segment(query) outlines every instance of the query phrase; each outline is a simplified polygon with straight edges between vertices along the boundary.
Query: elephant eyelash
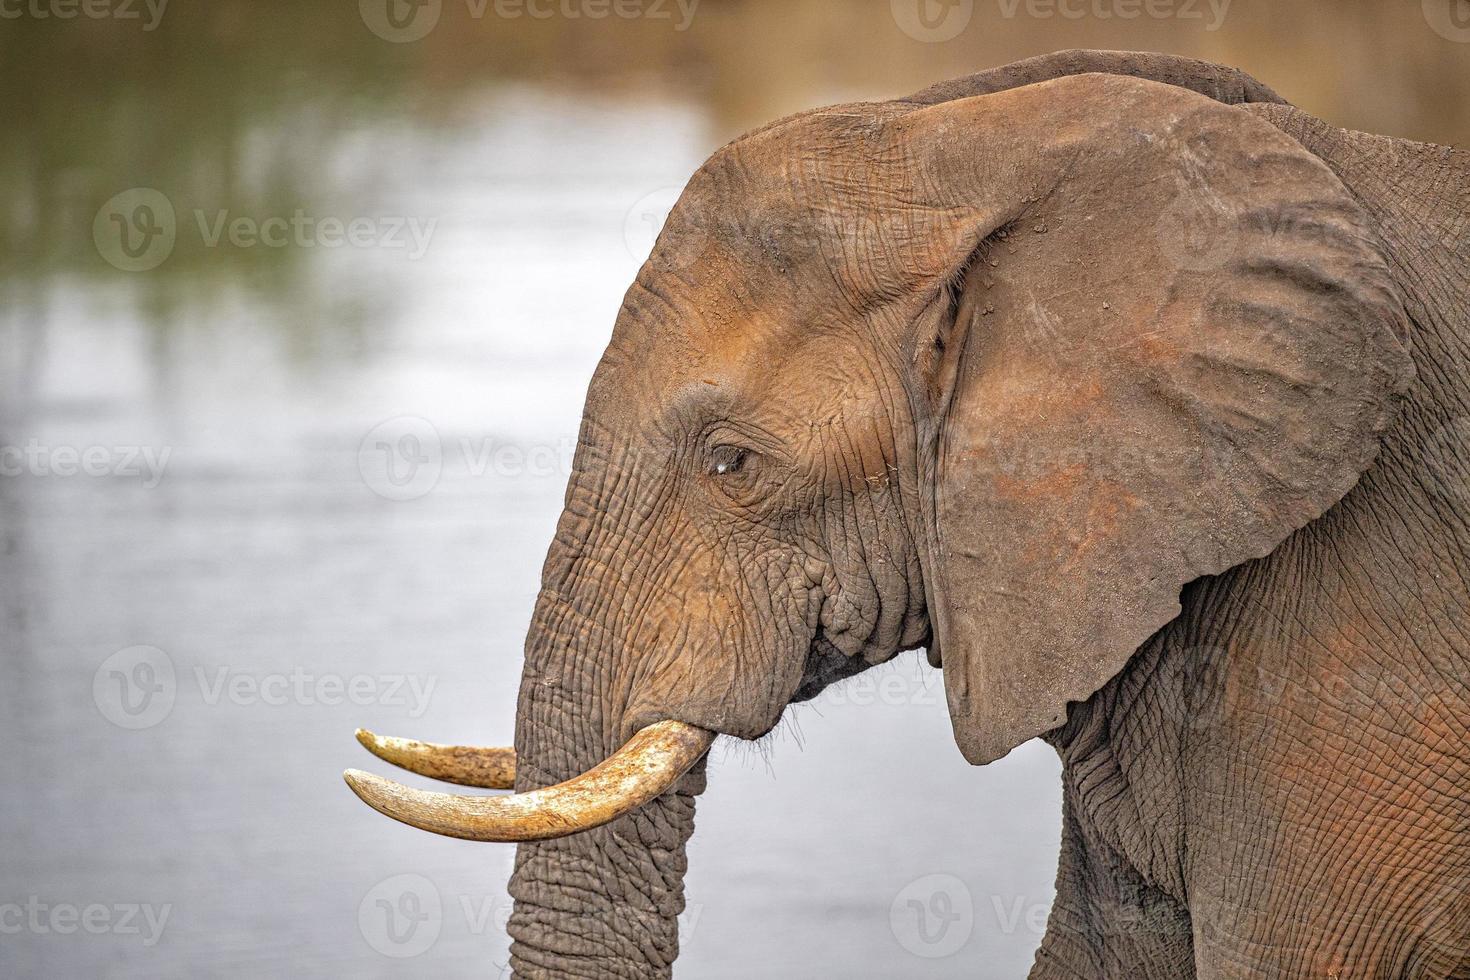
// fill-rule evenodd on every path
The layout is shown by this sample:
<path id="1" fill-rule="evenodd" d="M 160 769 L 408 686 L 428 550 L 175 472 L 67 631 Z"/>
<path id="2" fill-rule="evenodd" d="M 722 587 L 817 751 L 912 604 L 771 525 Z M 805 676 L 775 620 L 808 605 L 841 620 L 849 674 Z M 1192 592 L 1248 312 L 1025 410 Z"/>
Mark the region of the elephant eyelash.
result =
<path id="1" fill-rule="evenodd" d="M 729 445 L 716 446 L 711 454 L 709 472 L 713 476 L 728 476 L 740 473 L 751 455 L 750 451 L 740 447 Z"/>

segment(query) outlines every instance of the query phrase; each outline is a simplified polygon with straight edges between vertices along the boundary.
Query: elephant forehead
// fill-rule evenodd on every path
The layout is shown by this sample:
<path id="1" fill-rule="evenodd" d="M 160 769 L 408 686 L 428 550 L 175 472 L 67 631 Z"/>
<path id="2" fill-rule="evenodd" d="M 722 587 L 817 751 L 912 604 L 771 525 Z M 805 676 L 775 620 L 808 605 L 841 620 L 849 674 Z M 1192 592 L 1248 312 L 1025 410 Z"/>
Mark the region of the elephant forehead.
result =
<path id="1" fill-rule="evenodd" d="M 882 365 L 860 329 L 832 310 L 821 316 L 780 306 L 724 308 L 713 303 L 692 305 L 685 314 L 652 318 L 627 315 L 598 369 L 589 392 L 588 411 L 630 438 L 641 432 L 662 442 L 719 420 L 740 420 L 775 434 L 808 428 L 838 414 L 859 415 L 877 392 Z"/>
<path id="2" fill-rule="evenodd" d="M 885 221 L 893 213 L 910 214 L 914 198 L 908 190 L 912 162 L 885 122 L 892 109 L 861 104 L 841 112 L 808 114 L 752 133 L 715 152 L 691 178 L 669 216 L 649 264 L 655 269 L 681 276 L 695 266 L 722 260 L 777 282 L 790 279 L 799 270 L 810 276 L 814 266 L 829 268 L 841 263 L 853 240 L 874 221 Z"/>
<path id="3" fill-rule="evenodd" d="M 658 275 L 695 284 L 716 280 L 723 273 L 746 284 L 748 290 L 775 287 L 822 255 L 822 223 L 810 200 L 803 198 L 799 187 L 786 186 L 780 174 L 762 173 L 758 179 L 753 176 L 733 188 L 728 181 L 712 186 L 710 181 L 692 180 L 669 216 L 649 260 L 648 269 Z"/>
<path id="4" fill-rule="evenodd" d="M 750 135 L 718 151 L 692 176 L 627 296 L 589 401 L 644 420 L 678 414 L 684 405 L 799 398 L 819 388 L 833 389 L 832 368 L 863 348 L 861 318 L 851 301 L 855 268 L 881 264 L 881 250 L 872 249 L 868 215 L 902 210 L 879 176 L 899 171 L 890 137 L 865 110 L 797 120 Z"/>
<path id="5" fill-rule="evenodd" d="M 722 298 L 695 304 L 687 314 L 621 323 L 594 380 L 593 390 L 597 400 L 616 400 L 631 397 L 654 414 L 669 414 L 688 401 L 706 401 L 716 394 L 731 398 L 742 394 L 760 398 L 773 381 L 811 358 L 806 349 L 819 330 L 801 318 L 799 311 L 777 304 L 766 307 L 726 304 Z"/>

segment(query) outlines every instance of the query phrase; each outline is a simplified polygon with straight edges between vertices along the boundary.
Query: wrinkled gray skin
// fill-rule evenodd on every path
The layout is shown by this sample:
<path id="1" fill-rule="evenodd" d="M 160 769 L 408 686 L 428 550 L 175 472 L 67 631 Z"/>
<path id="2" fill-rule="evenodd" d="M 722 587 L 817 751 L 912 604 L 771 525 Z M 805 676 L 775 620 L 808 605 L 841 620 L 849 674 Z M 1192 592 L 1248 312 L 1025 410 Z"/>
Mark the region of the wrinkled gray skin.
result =
<path id="1" fill-rule="evenodd" d="M 589 392 L 572 478 L 528 638 L 516 729 L 520 792 L 585 772 L 646 723 L 671 717 L 747 740 L 768 733 L 791 701 L 921 644 L 942 667 L 959 747 L 980 764 L 1041 733 L 1064 760 L 1064 831 L 1055 905 L 1033 977 L 1470 977 L 1470 598 L 1470 420 L 1470 165 L 1462 153 L 1336 129 L 1297 111 L 1240 72 L 1164 56 L 1067 51 L 944 84 L 906 100 L 808 113 L 755 132 L 719 152 L 694 178 L 628 296 Z M 518 977 L 649 977 L 671 972 L 701 765 L 663 798 L 597 831 L 517 848 L 511 958 Z"/>

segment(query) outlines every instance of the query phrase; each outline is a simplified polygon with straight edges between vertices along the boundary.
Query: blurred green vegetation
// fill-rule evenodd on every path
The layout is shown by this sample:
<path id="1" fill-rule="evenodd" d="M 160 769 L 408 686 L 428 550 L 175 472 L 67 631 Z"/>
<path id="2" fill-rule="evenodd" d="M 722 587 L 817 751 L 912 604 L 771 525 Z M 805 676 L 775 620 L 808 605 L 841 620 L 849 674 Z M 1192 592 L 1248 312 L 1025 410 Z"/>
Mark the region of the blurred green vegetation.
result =
<path id="1" fill-rule="evenodd" d="M 335 190 L 323 164 L 347 134 L 391 141 L 397 126 L 455 129 L 490 86 L 518 85 L 694 104 L 709 118 L 711 146 L 769 118 L 824 101 L 899 95 L 938 80 L 1059 48 L 1076 46 L 1164 50 L 1244 67 L 1306 110 L 1342 126 L 1449 143 L 1470 138 L 1470 47 L 1435 32 L 1419 2 L 1372 4 L 1312 0 L 1287 4 L 1234 0 L 1211 31 L 1208 6 L 1203 18 L 1031 15 L 1025 2 L 975 0 L 969 23 L 953 40 L 918 42 L 899 29 L 887 0 L 701 0 L 685 31 L 673 0 L 669 17 L 590 17 L 597 0 L 556 0 L 583 15 L 497 17 L 496 0 L 444 0 L 438 25 L 420 41 L 391 44 L 368 29 L 356 3 L 277 0 L 174 1 L 151 31 L 147 19 L 15 17 L 0 20 L 0 125 L 7 137 L 0 144 L 0 290 L 20 304 L 58 275 L 128 279 L 100 258 L 91 238 L 92 220 L 101 204 L 126 187 L 156 187 L 179 206 L 181 225 L 192 207 L 284 215 Z M 206 249 L 196 235 L 184 236 L 159 273 L 129 284 L 152 319 L 225 278 L 289 294 L 302 249 Z M 1470 0 L 1427 0 L 1464 5 L 1470 19 Z"/>

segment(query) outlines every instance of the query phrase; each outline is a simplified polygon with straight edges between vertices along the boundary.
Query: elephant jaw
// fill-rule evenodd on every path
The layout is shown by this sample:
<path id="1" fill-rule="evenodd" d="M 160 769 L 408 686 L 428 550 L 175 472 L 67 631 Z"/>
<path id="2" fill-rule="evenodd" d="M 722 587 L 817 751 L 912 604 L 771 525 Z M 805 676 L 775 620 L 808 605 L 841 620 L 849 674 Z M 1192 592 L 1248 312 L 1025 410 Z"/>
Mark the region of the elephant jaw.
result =
<path id="1" fill-rule="evenodd" d="M 683 722 L 666 719 L 639 730 L 629 741 L 596 767 L 555 785 L 519 794 L 494 797 L 457 795 L 419 791 L 365 772 L 349 769 L 343 776 L 360 799 L 383 814 L 414 827 L 447 836 L 478 841 L 518 842 L 554 839 L 604 825 L 666 793 L 710 749 L 715 733 Z M 413 772 L 462 785 L 500 789 L 512 788 L 516 756 L 512 748 L 476 748 L 445 746 L 375 735 L 359 730 L 358 741 L 380 758 Z"/>

